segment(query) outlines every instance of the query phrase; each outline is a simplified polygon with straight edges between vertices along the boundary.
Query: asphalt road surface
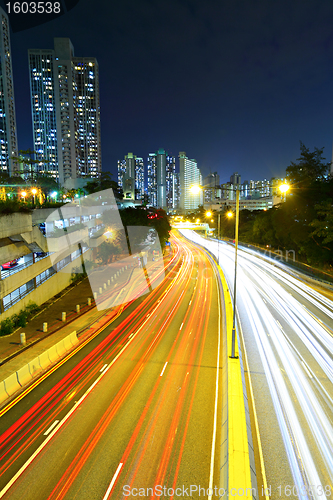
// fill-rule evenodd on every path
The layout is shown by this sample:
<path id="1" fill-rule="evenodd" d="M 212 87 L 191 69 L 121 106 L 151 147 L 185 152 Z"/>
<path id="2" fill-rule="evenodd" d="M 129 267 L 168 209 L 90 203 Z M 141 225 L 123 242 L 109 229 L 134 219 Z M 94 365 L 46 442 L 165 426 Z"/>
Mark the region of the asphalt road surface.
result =
<path id="1" fill-rule="evenodd" d="M 210 498 L 202 491 L 218 485 L 221 401 L 215 397 L 220 388 L 220 334 L 221 316 L 219 304 L 219 292 L 215 272 L 204 252 L 181 238 L 174 238 L 175 257 L 172 268 L 165 279 L 157 288 L 124 311 L 121 316 L 42 381 L 19 402 L 1 416 L 0 459 L 0 497 L 21 500 L 72 499 L 97 500 L 133 498 L 144 492 L 147 498 L 167 498 Z"/>
<path id="2" fill-rule="evenodd" d="M 265 258 L 248 249 L 238 248 L 237 295 L 237 310 L 239 321 L 239 330 L 243 333 L 252 381 L 269 492 L 272 499 L 300 498 L 305 499 L 321 499 L 333 497 L 333 315 L 332 288 L 321 286 L 287 267 L 277 260 Z M 234 276 L 234 245 L 202 238 L 191 230 L 182 230 L 182 234 L 206 247 L 218 257 L 232 295 Z"/>

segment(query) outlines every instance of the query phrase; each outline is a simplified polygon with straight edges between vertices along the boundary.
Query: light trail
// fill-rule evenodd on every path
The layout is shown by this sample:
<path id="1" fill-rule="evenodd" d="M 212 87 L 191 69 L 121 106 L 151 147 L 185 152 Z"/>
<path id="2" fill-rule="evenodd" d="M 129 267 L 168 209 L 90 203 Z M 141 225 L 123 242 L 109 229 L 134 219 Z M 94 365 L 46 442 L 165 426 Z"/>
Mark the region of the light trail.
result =
<path id="1" fill-rule="evenodd" d="M 238 260 L 237 297 L 239 317 L 250 346 L 252 337 L 256 344 L 275 411 L 290 469 L 299 498 L 319 500 L 323 498 L 321 488 L 332 488 L 333 476 L 333 334 L 332 326 L 333 312 L 333 302 L 313 288 L 290 273 L 287 268 L 272 259 L 268 260 L 251 251 L 239 249 Z M 231 293 L 233 289 L 234 247 L 220 242 L 220 264 L 225 274 Z M 202 238 L 190 230 L 181 230 L 185 237 L 203 246 L 217 256 L 218 252 L 218 242 Z M 270 483 L 269 470 L 267 468 L 267 482 Z"/>

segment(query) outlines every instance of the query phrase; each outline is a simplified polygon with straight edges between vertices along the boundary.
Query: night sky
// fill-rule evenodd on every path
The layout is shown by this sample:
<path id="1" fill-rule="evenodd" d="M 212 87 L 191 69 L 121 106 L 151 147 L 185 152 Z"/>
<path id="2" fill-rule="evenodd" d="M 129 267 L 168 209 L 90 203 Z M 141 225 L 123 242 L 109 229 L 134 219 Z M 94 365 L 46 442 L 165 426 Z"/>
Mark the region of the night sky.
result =
<path id="1" fill-rule="evenodd" d="M 111 171 L 116 179 L 116 162 L 130 151 L 146 160 L 147 154 L 162 147 L 177 157 L 180 151 L 186 151 L 189 158 L 195 158 L 204 176 L 215 170 L 221 175 L 221 182 L 226 182 L 234 171 L 240 173 L 243 180 L 270 178 L 284 175 L 286 166 L 299 157 L 299 140 L 311 149 L 325 146 L 324 155 L 329 162 L 332 156 L 333 124 L 333 2 L 329 0 L 125 0 L 118 1 L 80 0 L 74 8 L 59 18 L 36 27 L 12 33 L 11 38 L 19 149 L 33 148 L 28 73 L 27 48 L 53 48 L 53 37 L 69 37 L 73 43 L 76 56 L 94 56 L 99 61 L 101 112 L 102 152 L 102 169 Z"/>

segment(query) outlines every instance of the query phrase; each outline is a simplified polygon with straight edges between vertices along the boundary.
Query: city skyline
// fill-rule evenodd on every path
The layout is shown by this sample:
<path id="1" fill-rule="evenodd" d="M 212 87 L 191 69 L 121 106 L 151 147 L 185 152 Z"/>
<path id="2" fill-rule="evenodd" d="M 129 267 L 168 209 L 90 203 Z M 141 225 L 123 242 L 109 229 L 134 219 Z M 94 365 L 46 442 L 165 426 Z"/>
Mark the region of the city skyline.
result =
<path id="1" fill-rule="evenodd" d="M 188 151 L 196 158 L 204 176 L 216 170 L 223 181 L 227 181 L 231 172 L 237 171 L 245 178 L 269 178 L 283 175 L 285 168 L 299 157 L 299 140 L 310 148 L 325 147 L 324 154 L 327 160 L 331 160 L 333 131 L 330 122 L 333 105 L 330 86 L 332 67 L 333 42 L 330 28 L 333 18 L 333 7 L 328 1 L 320 5 L 313 1 L 306 2 L 300 11 L 296 5 L 283 1 L 276 5 L 259 2 L 255 7 L 240 1 L 227 6 L 212 0 L 204 6 L 195 0 L 190 4 L 174 0 L 166 5 L 159 3 L 150 8 L 146 2 L 138 4 L 130 0 L 121 6 L 92 10 L 87 0 L 80 0 L 77 6 L 62 17 L 28 30 L 12 34 L 12 52 L 15 96 L 17 112 L 19 150 L 32 146 L 27 57 L 27 49 L 43 46 L 50 47 L 54 37 L 70 37 L 78 53 L 96 57 L 100 67 L 102 147 L 102 168 L 112 172 L 115 180 L 117 160 L 127 151 L 134 151 L 142 158 L 152 145 L 164 145 L 173 156 L 182 150 Z M 139 38 L 135 34 L 134 25 L 141 27 Z M 134 78 L 126 78 L 129 67 Z"/>
<path id="2" fill-rule="evenodd" d="M 74 57 L 74 47 L 69 38 L 54 38 L 54 49 L 29 49 L 29 68 L 32 118 L 34 142 L 33 149 L 37 154 L 37 159 L 41 158 L 41 166 L 38 167 L 39 171 L 49 171 L 63 186 L 70 178 L 74 183 L 77 178 L 95 177 L 101 172 L 100 108 L 99 97 L 99 73 L 97 60 L 92 57 Z M 45 165 L 42 160 L 49 162 Z"/>

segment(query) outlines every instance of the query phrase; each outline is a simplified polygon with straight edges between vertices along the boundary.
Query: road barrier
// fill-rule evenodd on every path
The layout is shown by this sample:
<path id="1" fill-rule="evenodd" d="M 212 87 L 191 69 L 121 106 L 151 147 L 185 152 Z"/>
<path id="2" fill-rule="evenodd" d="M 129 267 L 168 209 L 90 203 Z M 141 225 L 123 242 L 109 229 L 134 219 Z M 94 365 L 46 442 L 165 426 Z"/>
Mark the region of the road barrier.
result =
<path id="1" fill-rule="evenodd" d="M 76 331 L 73 332 L 39 355 L 4 380 L 0 382 L 0 404 L 13 395 L 38 376 L 46 369 L 61 358 L 66 353 L 72 349 L 78 342 Z"/>

